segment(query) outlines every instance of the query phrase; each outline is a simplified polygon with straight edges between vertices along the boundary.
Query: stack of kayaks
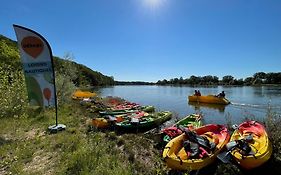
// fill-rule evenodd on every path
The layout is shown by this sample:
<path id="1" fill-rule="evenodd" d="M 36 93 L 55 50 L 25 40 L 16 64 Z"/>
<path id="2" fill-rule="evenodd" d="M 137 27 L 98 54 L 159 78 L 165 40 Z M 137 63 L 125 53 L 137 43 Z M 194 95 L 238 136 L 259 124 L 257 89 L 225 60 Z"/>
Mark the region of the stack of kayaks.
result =
<path id="1" fill-rule="evenodd" d="M 226 105 L 230 103 L 230 101 L 223 97 L 217 97 L 213 95 L 201 96 L 191 95 L 193 96 L 188 96 L 189 103 L 190 102 L 204 103 L 219 104 Z"/>
<path id="2" fill-rule="evenodd" d="M 180 136 L 176 137 L 169 142 L 166 146 L 163 151 L 163 157 L 168 167 L 178 170 L 197 170 L 202 168 L 210 164 L 215 160 L 217 155 L 222 149 L 229 141 L 230 137 L 227 128 L 221 125 L 210 124 L 194 129 L 193 131 L 187 130 L 182 134 Z"/>
<path id="3" fill-rule="evenodd" d="M 201 120 L 202 116 L 199 114 L 190 114 L 177 122 L 172 126 L 164 129 L 161 131 L 163 139 L 164 142 L 168 143 L 170 140 L 179 135 L 183 133 L 182 132 L 179 128 L 180 127 L 185 127 L 191 130 L 200 127 L 202 125 L 202 121 Z"/>
<path id="4" fill-rule="evenodd" d="M 267 161 L 271 156 L 272 152 L 272 147 L 265 129 L 261 124 L 255 121 L 248 121 L 239 125 L 238 129 L 234 131 L 234 132 L 231 137 L 230 141 L 232 141 L 229 143 L 233 143 L 233 142 L 237 143 L 233 150 L 231 152 L 233 158 L 237 161 L 240 166 L 246 169 L 250 169 L 255 168 L 261 165 Z"/>
<path id="5" fill-rule="evenodd" d="M 151 129 L 155 127 L 160 125 L 171 118 L 172 114 L 172 113 L 168 111 L 164 111 L 162 112 L 150 113 L 141 117 L 129 117 L 125 119 L 125 120 L 121 122 L 117 122 L 115 125 L 116 129 L 120 130 L 121 131 L 138 131 Z"/>

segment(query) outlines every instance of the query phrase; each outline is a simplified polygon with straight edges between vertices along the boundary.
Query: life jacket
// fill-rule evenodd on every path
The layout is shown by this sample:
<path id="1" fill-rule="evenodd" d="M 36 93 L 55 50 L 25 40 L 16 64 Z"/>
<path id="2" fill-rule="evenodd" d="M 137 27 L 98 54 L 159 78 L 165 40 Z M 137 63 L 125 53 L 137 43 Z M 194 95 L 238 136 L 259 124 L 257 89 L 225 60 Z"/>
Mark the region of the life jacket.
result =
<path id="1" fill-rule="evenodd" d="M 182 135 L 182 132 L 179 128 L 175 127 L 171 127 L 167 128 L 161 131 L 170 137 L 171 138 L 173 138 L 180 135 L 181 133 Z"/>

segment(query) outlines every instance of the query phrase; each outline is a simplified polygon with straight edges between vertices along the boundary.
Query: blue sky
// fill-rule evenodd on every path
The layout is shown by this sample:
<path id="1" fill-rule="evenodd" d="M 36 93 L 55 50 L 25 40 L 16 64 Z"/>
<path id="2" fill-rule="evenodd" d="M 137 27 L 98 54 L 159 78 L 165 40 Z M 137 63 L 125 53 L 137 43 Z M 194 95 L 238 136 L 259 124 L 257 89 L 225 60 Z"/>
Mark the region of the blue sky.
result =
<path id="1" fill-rule="evenodd" d="M 43 35 L 49 41 L 54 55 L 62 57 L 69 51 L 75 56 L 75 61 L 107 75 L 112 76 L 117 80 L 134 81 L 154 81 L 179 77 L 214 75 L 221 77 L 225 75 L 232 75 L 236 78 L 245 78 L 259 71 L 270 72 L 281 72 L 281 0 L 275 0 L 82 0 L 78 1 L 72 0 L 8 0 L 0 6 L 0 33 L 12 39 L 16 39 L 12 24 L 18 24 L 32 29 Z"/>

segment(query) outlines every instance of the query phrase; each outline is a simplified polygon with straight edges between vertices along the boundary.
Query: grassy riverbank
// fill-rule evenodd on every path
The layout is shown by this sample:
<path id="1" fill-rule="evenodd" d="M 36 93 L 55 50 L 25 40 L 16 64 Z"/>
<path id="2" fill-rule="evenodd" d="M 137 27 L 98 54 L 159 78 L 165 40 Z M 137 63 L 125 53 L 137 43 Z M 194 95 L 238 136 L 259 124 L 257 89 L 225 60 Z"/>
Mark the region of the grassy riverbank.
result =
<path id="1" fill-rule="evenodd" d="M 49 134 L 45 128 L 55 123 L 54 110 L 47 110 L 40 112 L 32 109 L 29 115 L 20 116 L 17 118 L 2 118 L 0 124 L 0 174 L 102 174 L 111 175 L 148 174 L 188 174 L 186 173 L 169 171 L 166 167 L 161 159 L 160 150 L 155 148 L 156 142 L 151 139 L 152 135 L 136 134 L 130 134 L 116 135 L 115 132 L 107 131 L 99 131 L 88 127 L 87 122 L 94 114 L 89 112 L 75 102 L 71 103 L 60 108 L 59 113 L 59 122 L 67 125 L 67 130 L 56 134 Z M 245 172 L 232 165 L 224 165 L 218 162 L 198 172 L 198 174 L 227 174 L 231 175 L 246 174 L 278 174 L 281 158 L 280 154 L 281 146 L 281 132 L 279 128 L 281 121 L 280 116 L 269 113 L 265 123 L 275 150 L 271 160 L 263 166 L 255 170 Z M 192 171 L 190 174 L 197 173 Z"/>
<path id="2" fill-rule="evenodd" d="M 55 123 L 54 111 L 49 110 L 39 113 L 35 113 L 29 116 L 22 116 L 18 118 L 2 118 L 0 125 L 0 153 L 1 157 L 0 168 L 0 174 L 110 174 L 123 174 L 163 174 L 167 171 L 160 158 L 158 150 L 154 149 L 152 141 L 146 138 L 141 134 L 137 135 L 133 134 L 126 134 L 118 137 L 114 132 L 103 132 L 92 130 L 87 126 L 86 121 L 93 114 L 89 113 L 78 104 L 73 103 L 59 109 L 59 123 L 64 123 L 67 127 L 66 131 L 55 134 L 49 134 L 46 130 L 47 127 Z"/>

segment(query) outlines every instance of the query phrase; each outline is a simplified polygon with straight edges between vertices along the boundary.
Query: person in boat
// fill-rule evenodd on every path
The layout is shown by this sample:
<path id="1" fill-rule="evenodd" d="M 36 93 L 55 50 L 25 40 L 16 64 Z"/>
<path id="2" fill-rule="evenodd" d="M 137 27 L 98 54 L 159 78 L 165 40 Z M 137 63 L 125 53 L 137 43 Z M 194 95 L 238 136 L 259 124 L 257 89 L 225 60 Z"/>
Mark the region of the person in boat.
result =
<path id="1" fill-rule="evenodd" d="M 222 98 L 226 97 L 225 96 L 225 94 L 223 90 L 222 92 L 217 95 L 217 97 Z"/>
<path id="2" fill-rule="evenodd" d="M 195 90 L 194 96 L 201 96 L 201 94 L 199 90 Z"/>

